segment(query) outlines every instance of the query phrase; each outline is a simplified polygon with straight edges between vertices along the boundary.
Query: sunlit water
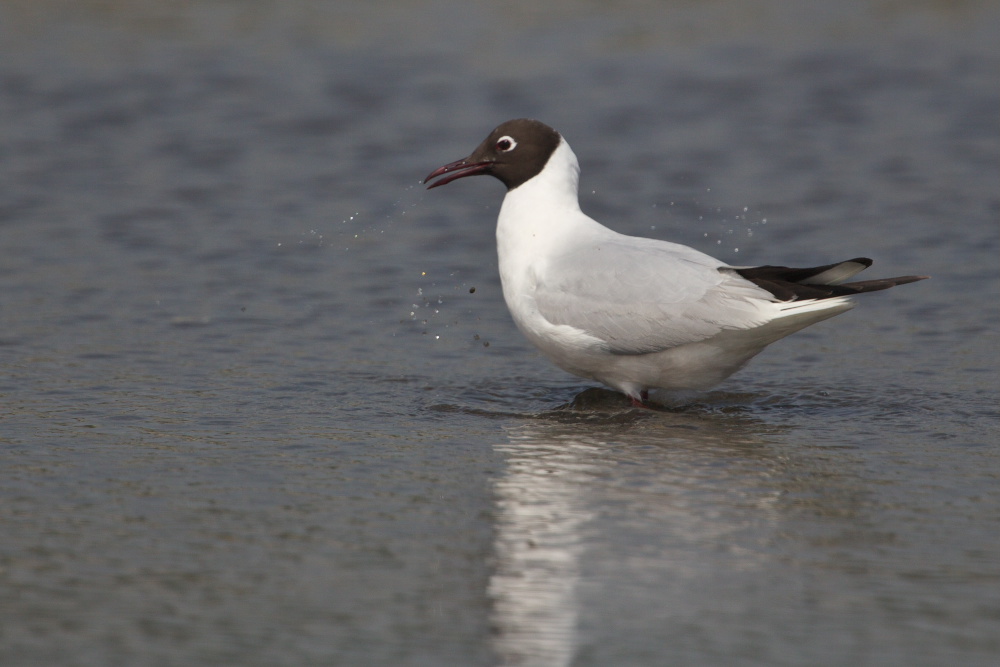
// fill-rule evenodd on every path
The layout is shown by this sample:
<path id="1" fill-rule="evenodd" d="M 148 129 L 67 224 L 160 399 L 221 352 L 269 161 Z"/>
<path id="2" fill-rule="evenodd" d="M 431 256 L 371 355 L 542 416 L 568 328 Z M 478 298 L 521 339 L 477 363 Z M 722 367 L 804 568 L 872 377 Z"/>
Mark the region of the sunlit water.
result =
<path id="1" fill-rule="evenodd" d="M 995 5 L 933 3 L 903 10 L 892 3 L 637 3 L 607 8 L 573 4 L 359 3 L 81 3 L 0 3 L 0 664 L 7 665 L 667 665 L 993 665 L 1000 661 L 1000 446 L 997 375 L 1000 104 Z M 684 242 L 734 263 L 816 264 L 862 255 L 874 257 L 873 276 L 927 273 L 934 279 L 863 298 L 855 310 L 779 343 L 714 392 L 676 397 L 647 412 L 554 368 L 522 342 L 501 301 L 492 234 L 503 188 L 487 179 L 469 179 L 426 194 L 417 181 L 431 169 L 467 154 L 495 124 L 515 116 L 536 116 L 563 131 L 582 161 L 584 210 L 621 231 Z"/>

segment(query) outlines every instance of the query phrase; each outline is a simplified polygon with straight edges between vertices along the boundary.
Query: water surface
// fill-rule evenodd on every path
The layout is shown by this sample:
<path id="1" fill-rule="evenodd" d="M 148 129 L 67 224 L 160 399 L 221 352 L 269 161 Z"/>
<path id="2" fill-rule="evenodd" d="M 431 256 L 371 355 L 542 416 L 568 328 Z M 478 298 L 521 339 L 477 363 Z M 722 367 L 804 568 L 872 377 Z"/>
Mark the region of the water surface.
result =
<path id="1" fill-rule="evenodd" d="M 1000 466 L 997 377 L 1000 104 L 995 4 L 927 4 L 901 9 L 893 3 L 655 3 L 468 6 L 464 3 L 301 3 L 188 3 L 182 10 L 153 3 L 0 3 L 0 661 L 5 665 L 357 665 L 993 665 L 1000 657 Z M 549 365 L 519 337 L 501 300 L 492 234 L 503 188 L 489 179 L 470 179 L 426 194 L 417 181 L 434 167 L 467 154 L 499 121 L 535 116 L 562 130 L 581 160 L 583 208 L 619 231 L 679 241 L 737 264 L 816 264 L 862 255 L 875 258 L 874 275 L 927 273 L 934 279 L 862 298 L 856 310 L 783 340 L 718 389 L 644 412 Z"/>

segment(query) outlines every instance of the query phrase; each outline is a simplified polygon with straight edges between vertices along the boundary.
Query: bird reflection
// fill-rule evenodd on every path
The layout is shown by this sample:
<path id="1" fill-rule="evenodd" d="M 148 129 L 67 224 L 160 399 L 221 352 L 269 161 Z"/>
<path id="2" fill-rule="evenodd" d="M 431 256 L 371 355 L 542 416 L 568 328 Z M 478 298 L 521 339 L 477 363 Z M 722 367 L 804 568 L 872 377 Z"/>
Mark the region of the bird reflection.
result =
<path id="1" fill-rule="evenodd" d="M 493 602 L 494 647 L 504 665 L 570 665 L 580 643 L 577 634 L 586 608 L 580 584 L 590 584 L 583 567 L 597 561 L 614 562 L 624 554 L 633 560 L 645 557 L 635 545 L 621 544 L 608 534 L 606 505 L 632 504 L 643 518 L 631 528 L 665 528 L 676 533 L 674 545 L 722 541 L 730 527 L 724 522 L 706 522 L 689 504 L 700 500 L 689 492 L 703 479 L 706 466 L 718 471 L 718 458 L 757 459 L 763 454 L 758 432 L 767 429 L 745 416 L 633 409 L 622 395 L 596 388 L 577 396 L 571 404 L 508 429 L 508 441 L 497 447 L 506 462 L 506 472 L 495 484 L 497 515 L 495 539 L 496 567 L 488 588 Z M 765 516 L 778 492 L 760 492 L 753 493 Z M 647 554 L 653 559 L 670 559 L 671 553 Z M 592 600 L 593 586 L 586 596 Z"/>
<path id="2" fill-rule="evenodd" d="M 495 543 L 498 567 L 491 580 L 490 592 L 495 602 L 494 625 L 498 630 L 497 650 L 509 664 L 567 665 L 571 659 L 577 622 L 579 561 L 583 546 L 579 537 L 592 515 L 579 500 L 579 489 L 600 467 L 587 461 L 594 457 L 599 444 L 570 439 L 543 440 L 534 428 L 510 433 L 510 443 L 499 447 L 507 462 L 507 474 L 498 481 L 495 489 L 499 516 Z"/>

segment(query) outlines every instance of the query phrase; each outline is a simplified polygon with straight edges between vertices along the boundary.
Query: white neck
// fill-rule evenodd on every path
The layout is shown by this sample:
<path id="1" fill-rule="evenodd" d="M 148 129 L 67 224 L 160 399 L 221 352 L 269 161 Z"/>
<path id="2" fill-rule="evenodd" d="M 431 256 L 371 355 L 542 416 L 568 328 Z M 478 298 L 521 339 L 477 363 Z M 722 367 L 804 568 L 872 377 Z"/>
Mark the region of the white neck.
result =
<path id="1" fill-rule="evenodd" d="M 596 236 L 614 233 L 587 216 L 580 209 L 578 198 L 579 165 L 576 157 L 566 142 L 562 140 L 540 173 L 506 194 L 498 218 L 496 231 L 499 267 L 505 297 L 515 319 L 523 329 L 526 325 L 522 321 L 532 309 L 524 300 L 532 303 L 535 282 L 544 274 L 551 258 L 572 247 L 582 236 L 592 239 Z"/>
<path id="2" fill-rule="evenodd" d="M 561 139 L 559 144 L 540 173 L 506 194 L 503 204 L 503 209 L 527 207 L 532 210 L 546 209 L 551 210 L 568 210 L 579 209 L 578 199 L 579 165 L 577 158 L 565 140 Z"/>
<path id="3" fill-rule="evenodd" d="M 582 227 L 601 226 L 581 212 L 578 198 L 579 164 L 575 155 L 565 140 L 561 140 L 543 170 L 537 175 L 506 194 L 498 218 L 497 231 L 498 249 L 502 262 L 504 254 L 515 253 L 523 257 L 532 257 L 555 244 L 564 243 L 567 238 L 575 235 Z"/>

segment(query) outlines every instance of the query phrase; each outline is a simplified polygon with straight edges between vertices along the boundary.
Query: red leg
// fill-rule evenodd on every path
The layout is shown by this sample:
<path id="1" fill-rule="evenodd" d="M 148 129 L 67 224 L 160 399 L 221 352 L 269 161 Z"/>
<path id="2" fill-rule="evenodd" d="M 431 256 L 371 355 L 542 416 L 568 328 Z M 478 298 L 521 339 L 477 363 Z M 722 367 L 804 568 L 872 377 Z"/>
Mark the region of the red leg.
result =
<path id="1" fill-rule="evenodd" d="M 633 407 L 642 408 L 649 408 L 646 404 L 649 397 L 648 390 L 641 390 L 639 399 L 629 396 L 631 402 Z"/>

